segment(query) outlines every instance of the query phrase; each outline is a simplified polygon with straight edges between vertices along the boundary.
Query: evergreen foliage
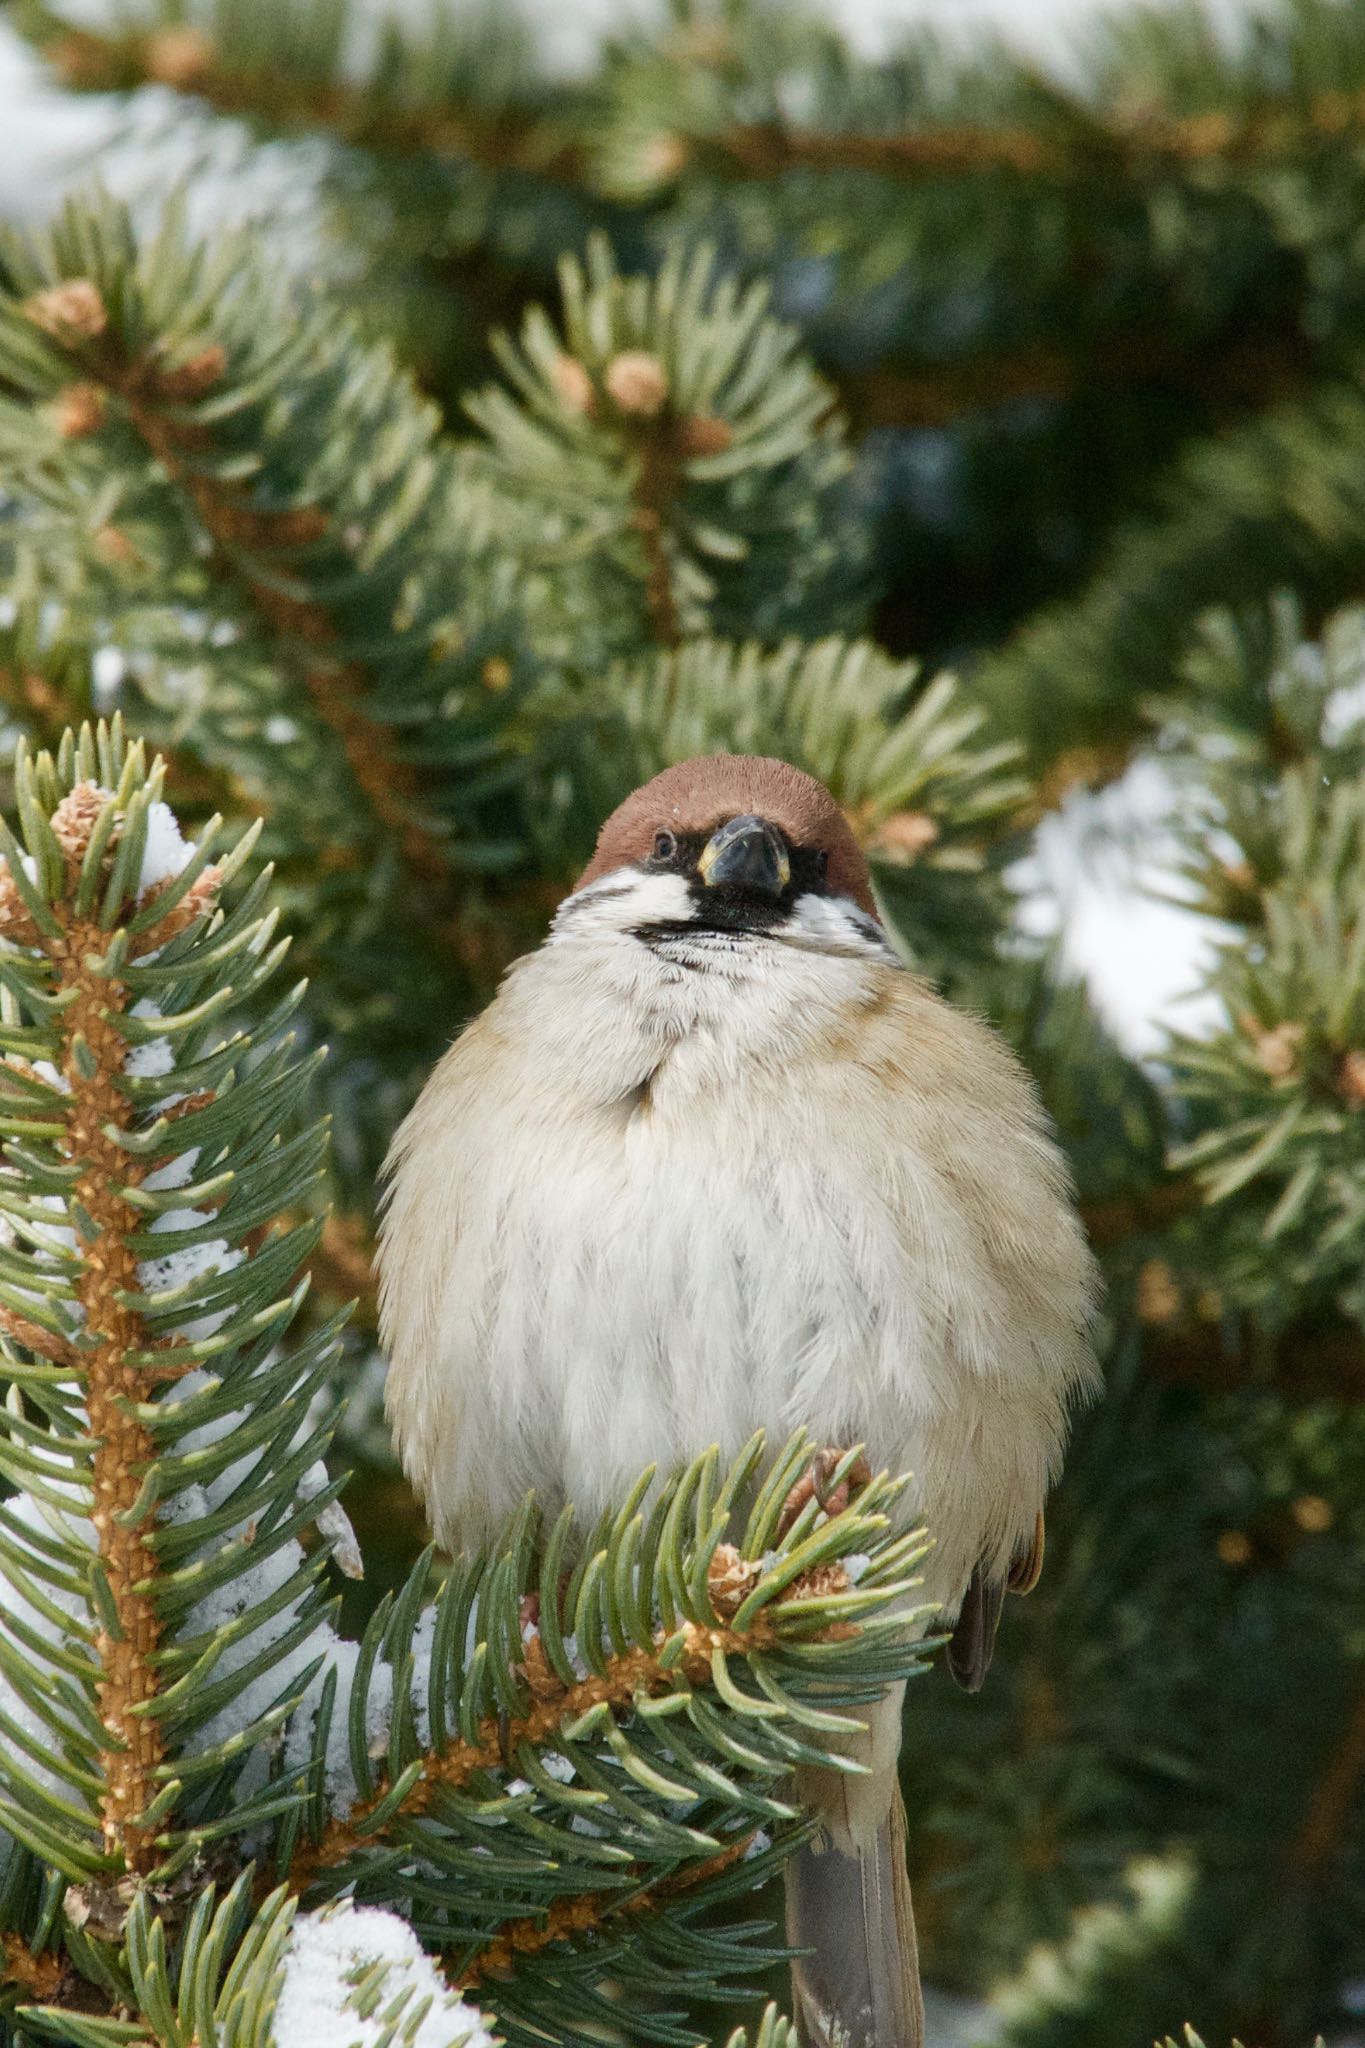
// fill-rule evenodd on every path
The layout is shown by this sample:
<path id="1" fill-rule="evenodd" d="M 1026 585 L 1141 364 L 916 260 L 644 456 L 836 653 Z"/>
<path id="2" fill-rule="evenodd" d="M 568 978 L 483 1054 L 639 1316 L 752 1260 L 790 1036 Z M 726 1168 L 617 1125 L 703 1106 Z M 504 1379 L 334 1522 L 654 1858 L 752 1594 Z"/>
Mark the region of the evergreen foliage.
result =
<path id="1" fill-rule="evenodd" d="M 298 2048 L 275 2024 L 312 1956 L 338 1957 L 336 2021 L 413 2048 L 479 2048 L 482 2011 L 511 2044 L 595 2038 L 791 2043 L 785 2021 L 722 2009 L 780 1982 L 767 1879 L 801 1831 L 786 1776 L 848 1706 L 920 1662 L 903 1600 L 915 1546 L 886 1528 L 897 1482 L 876 1480 L 842 1517 L 777 1526 L 803 1447 L 770 1448 L 767 1492 L 705 1458 L 586 1532 L 523 1515 L 484 1559 L 430 1558 L 374 1428 L 370 1217 L 378 1159 L 422 1075 L 574 878 L 610 805 L 665 761 L 708 748 L 779 752 L 827 779 L 868 851 L 886 919 L 910 959 L 1005 1030 L 1040 1078 L 1108 1274 L 1106 1400 L 1080 1429 L 1050 1521 L 1047 1573 L 1009 1618 L 982 1696 L 911 1687 L 903 1774 L 927 1974 L 995 2001 L 1016 2048 L 1122 2048 L 1163 2036 L 1287 2048 L 1342 2029 L 1365 1966 L 1365 1508 L 1365 687 L 1361 216 L 1365 11 L 1359 0 L 1268 0 L 1242 33 L 1216 32 L 1196 4 L 1130 9 L 1096 31 L 1065 88 L 999 48 L 914 39 L 868 62 L 817 14 L 763 0 L 682 5 L 613 39 L 589 77 L 558 81 L 505 9 L 375 11 L 357 0 L 134 0 L 113 19 L 17 0 L 7 12 L 67 90 L 117 95 L 191 151 L 230 130 L 244 178 L 283 165 L 310 223 L 306 267 L 267 219 L 229 234 L 163 195 L 130 209 L 95 191 L 0 248 L 0 854 L 0 1350 L 8 1395 L 0 1437 L 0 1910 L 8 2039 Z M 1020 868 L 1063 818 L 1088 858 L 1135 761 L 1170 789 L 1170 889 L 1209 930 L 1202 1021 L 1135 1058 L 1014 912 Z M 280 989 L 278 919 L 308 986 Z"/>

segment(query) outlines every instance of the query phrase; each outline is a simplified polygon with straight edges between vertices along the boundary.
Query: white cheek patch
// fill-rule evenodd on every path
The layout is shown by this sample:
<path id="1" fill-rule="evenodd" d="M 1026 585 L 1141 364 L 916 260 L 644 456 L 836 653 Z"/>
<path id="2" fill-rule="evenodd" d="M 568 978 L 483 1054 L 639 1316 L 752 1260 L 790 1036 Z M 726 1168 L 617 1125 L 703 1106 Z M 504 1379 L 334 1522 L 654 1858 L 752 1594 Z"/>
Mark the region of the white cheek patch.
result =
<path id="1" fill-rule="evenodd" d="M 551 939 L 571 935 L 627 932 L 645 924 L 690 923 L 696 914 L 690 888 L 683 876 L 664 872 L 653 874 L 625 867 L 600 877 L 566 899 L 561 905 L 551 927 Z"/>
<path id="2" fill-rule="evenodd" d="M 898 957 L 877 922 L 848 898 L 810 893 L 797 898 L 787 918 L 772 934 L 784 943 L 820 952 L 870 958 L 889 964 L 899 964 Z"/>

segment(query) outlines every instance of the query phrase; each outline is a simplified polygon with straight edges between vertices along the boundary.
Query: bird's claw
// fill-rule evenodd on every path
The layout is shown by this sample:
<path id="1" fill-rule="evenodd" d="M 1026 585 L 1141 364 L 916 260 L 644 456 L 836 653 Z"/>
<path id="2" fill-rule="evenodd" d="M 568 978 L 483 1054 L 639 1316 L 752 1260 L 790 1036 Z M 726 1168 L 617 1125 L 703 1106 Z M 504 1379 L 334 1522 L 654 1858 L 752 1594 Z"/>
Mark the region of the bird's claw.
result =
<path id="1" fill-rule="evenodd" d="M 847 1509 L 854 1493 L 871 1481 L 871 1470 L 861 1453 L 837 1484 L 833 1483 L 835 1474 L 847 1455 L 846 1450 L 827 1445 L 816 1452 L 805 1472 L 788 1493 L 778 1523 L 778 1538 L 785 1537 L 810 1501 L 815 1500 L 824 1513 L 831 1517 L 841 1514 Z"/>

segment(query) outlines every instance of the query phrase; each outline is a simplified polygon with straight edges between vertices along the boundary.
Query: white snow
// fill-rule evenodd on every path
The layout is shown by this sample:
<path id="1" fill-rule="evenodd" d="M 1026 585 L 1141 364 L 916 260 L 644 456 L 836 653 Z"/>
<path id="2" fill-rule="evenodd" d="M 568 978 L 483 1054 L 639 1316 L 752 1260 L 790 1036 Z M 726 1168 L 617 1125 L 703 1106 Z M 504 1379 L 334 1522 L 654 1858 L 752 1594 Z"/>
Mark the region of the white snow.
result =
<path id="1" fill-rule="evenodd" d="M 135 1078 L 156 1078 L 172 1072 L 175 1066 L 175 1054 L 169 1038 L 161 1037 L 139 1043 L 128 1050 L 123 1063 L 125 1075 Z M 163 1013 L 151 999 L 143 999 L 132 1006 L 128 1014 L 133 1018 L 141 1020 L 159 1019 Z"/>
<path id="2" fill-rule="evenodd" d="M 364 1577 L 363 1560 L 352 1524 L 340 1502 L 334 1500 L 318 1513 L 314 1525 L 342 1574 L 355 1581 Z M 328 1483 L 329 1476 L 325 1462 L 319 1460 L 306 1471 L 297 1487 L 297 1498 L 304 1503 L 310 1502 Z"/>
<path id="3" fill-rule="evenodd" d="M 210 1275 L 231 1271 L 243 1261 L 245 1252 L 230 1246 L 226 1238 L 216 1237 L 138 1263 L 138 1284 L 146 1294 L 171 1293 Z M 149 1224 L 149 1235 L 187 1230 L 212 1220 L 209 1212 L 193 1208 L 166 1210 Z M 218 1311 L 178 1326 L 180 1333 L 194 1341 L 196 1337 L 210 1334 L 218 1327 L 226 1311 Z"/>
<path id="4" fill-rule="evenodd" d="M 146 823 L 146 837 L 137 891 L 139 901 L 160 884 L 179 874 L 191 858 L 193 848 L 183 839 L 178 822 L 169 806 L 162 801 L 149 806 Z"/>
<path id="5" fill-rule="evenodd" d="M 99 697 L 110 698 L 117 692 L 127 673 L 127 662 L 122 652 L 117 648 L 106 645 L 98 648 L 93 654 L 91 664 L 91 676 L 94 693 Z"/>
<path id="6" fill-rule="evenodd" d="M 492 2038 L 479 2012 L 450 1990 L 406 1923 L 394 1914 L 345 1901 L 296 1918 L 287 1947 L 283 1980 L 273 2019 L 274 2048 L 377 2048 L 380 2041 L 394 2041 L 397 2048 L 492 2048 Z M 358 1985 L 377 1963 L 387 1967 L 382 1991 L 371 2018 L 361 2018 L 355 2007 Z M 395 2005 L 401 1998 L 401 2019 L 392 2033 Z"/>
<path id="7" fill-rule="evenodd" d="M 176 1155 L 144 1177 L 142 1186 L 145 1191 L 170 1191 L 185 1185 L 193 1178 L 200 1154 L 200 1148 L 193 1147 L 180 1154 Z"/>

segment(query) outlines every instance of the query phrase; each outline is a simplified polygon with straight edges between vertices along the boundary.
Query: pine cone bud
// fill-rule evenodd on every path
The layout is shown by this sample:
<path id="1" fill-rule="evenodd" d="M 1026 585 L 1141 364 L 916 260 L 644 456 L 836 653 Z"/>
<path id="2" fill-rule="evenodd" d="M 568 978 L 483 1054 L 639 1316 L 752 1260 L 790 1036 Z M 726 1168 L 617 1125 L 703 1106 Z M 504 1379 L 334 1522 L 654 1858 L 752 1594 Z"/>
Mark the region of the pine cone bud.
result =
<path id="1" fill-rule="evenodd" d="M 1297 1525 L 1306 1533 L 1322 1533 L 1332 1525 L 1334 1516 L 1331 1504 L 1320 1496 L 1304 1495 L 1294 1500 L 1291 1506 L 1291 1514 Z"/>
<path id="2" fill-rule="evenodd" d="M 512 679 L 512 666 L 505 656 L 491 656 L 484 662 L 481 673 L 481 679 L 484 687 L 492 693 L 500 693 L 508 688 Z"/>
<path id="3" fill-rule="evenodd" d="M 212 70 L 216 53 L 213 43 L 203 31 L 186 23 L 167 27 L 149 36 L 144 48 L 144 68 L 148 78 L 174 89 L 186 90 L 198 83 Z"/>
<path id="4" fill-rule="evenodd" d="M 723 1543 L 716 1547 L 708 1568 L 708 1590 L 714 1612 L 720 1619 L 729 1619 L 737 1610 L 759 1579 L 759 1567 L 745 1559 L 734 1545 Z"/>
<path id="5" fill-rule="evenodd" d="M 609 396 L 623 413 L 648 418 L 656 417 L 667 401 L 669 388 L 666 369 L 658 357 L 645 350 L 627 350 L 614 357 L 606 369 L 604 383 Z"/>
<path id="6" fill-rule="evenodd" d="M 15 882 L 7 862 L 0 856 L 0 937 L 17 946 L 32 947 L 38 943 L 39 934 Z"/>
<path id="7" fill-rule="evenodd" d="M 107 524 L 98 529 L 93 537 L 93 546 L 98 556 L 107 563 L 116 566 L 130 566 L 138 560 L 137 552 L 129 538 L 117 527 Z"/>
<path id="8" fill-rule="evenodd" d="M 103 808 L 105 797 L 94 782 L 78 783 L 61 801 L 51 816 L 51 828 L 67 860 L 69 873 L 73 876 L 88 848 L 95 824 Z"/>
<path id="9" fill-rule="evenodd" d="M 1166 1261 L 1154 1258 L 1144 1262 L 1137 1275 L 1136 1303 L 1139 1320 L 1150 1325 L 1162 1325 L 1170 1322 L 1180 1313 L 1181 1295 L 1172 1269 Z"/>
<path id="10" fill-rule="evenodd" d="M 927 814 L 916 812 L 902 812 L 889 817 L 881 827 L 876 840 L 876 850 L 894 855 L 907 862 L 912 861 L 936 843 L 940 836 L 939 826 Z"/>
<path id="11" fill-rule="evenodd" d="M 86 383 L 76 383 L 65 388 L 52 403 L 52 416 L 58 432 L 65 439 L 83 438 L 98 431 L 103 422 L 107 407 L 106 395 L 96 386 Z"/>
<path id="12" fill-rule="evenodd" d="M 24 304 L 23 310 L 34 324 L 61 342 L 69 343 L 92 339 L 103 333 L 107 325 L 107 311 L 98 288 L 89 279 L 72 279 L 34 294 Z"/>
<path id="13" fill-rule="evenodd" d="M 699 415 L 687 418 L 679 425 L 677 438 L 680 452 L 685 457 L 699 457 L 727 452 L 733 441 L 733 429 L 726 420 L 710 415 Z"/>
<path id="14" fill-rule="evenodd" d="M 595 395 L 591 379 L 585 367 L 575 358 L 566 354 L 559 354 L 551 367 L 550 380 L 555 393 L 565 410 L 589 418 L 595 409 Z"/>
<path id="15" fill-rule="evenodd" d="M 668 183 L 680 176 L 686 167 L 688 159 L 688 147 L 683 138 L 674 133 L 664 132 L 650 138 L 639 151 L 638 160 L 639 169 L 645 178 L 654 183 Z"/>
<path id="16" fill-rule="evenodd" d="M 174 398 L 191 400 L 204 395 L 220 382 L 226 367 L 226 352 L 218 343 L 207 345 L 179 367 L 165 373 L 159 381 L 164 394 Z"/>
<path id="17" fill-rule="evenodd" d="M 1337 1069 L 1337 1088 L 1343 1099 L 1354 1109 L 1365 1105 L 1365 1049 L 1350 1049 L 1342 1058 Z"/>
<path id="18" fill-rule="evenodd" d="M 1251 1041 L 1253 1057 L 1263 1073 L 1273 1081 L 1289 1080 L 1298 1072 L 1300 1050 L 1306 1034 L 1304 1026 L 1298 1022 L 1286 1021 L 1264 1030 L 1256 1018 L 1249 1014 L 1240 1018 L 1241 1027 Z"/>

